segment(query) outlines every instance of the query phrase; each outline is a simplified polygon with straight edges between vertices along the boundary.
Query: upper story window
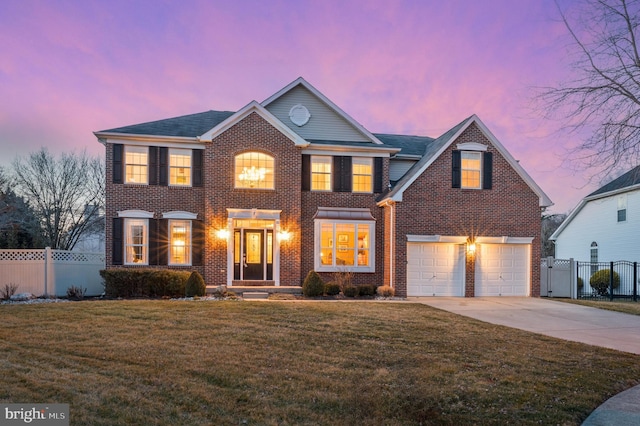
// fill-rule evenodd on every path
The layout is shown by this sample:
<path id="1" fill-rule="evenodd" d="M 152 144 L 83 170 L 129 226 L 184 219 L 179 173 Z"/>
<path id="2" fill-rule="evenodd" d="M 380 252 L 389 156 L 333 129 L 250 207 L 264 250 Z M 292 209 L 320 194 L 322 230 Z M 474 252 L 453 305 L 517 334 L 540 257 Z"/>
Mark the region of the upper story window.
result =
<path id="1" fill-rule="evenodd" d="M 627 198 L 626 194 L 624 195 L 620 195 L 617 200 L 617 221 L 620 222 L 624 222 L 626 221 L 627 205 Z"/>
<path id="2" fill-rule="evenodd" d="M 275 189 L 274 174 L 274 158 L 264 153 L 256 152 L 246 152 L 235 157 L 235 188 L 258 189 Z"/>
<path id="3" fill-rule="evenodd" d="M 481 166 L 482 158 L 480 152 L 463 151 L 461 154 L 461 187 L 464 188 L 481 189 L 481 172 L 482 168 Z"/>
<path id="4" fill-rule="evenodd" d="M 125 146 L 125 183 L 144 184 L 148 184 L 148 148 L 141 146 Z"/>
<path id="5" fill-rule="evenodd" d="M 191 186 L 191 181 L 192 149 L 169 149 L 169 184 L 175 186 Z"/>
<path id="6" fill-rule="evenodd" d="M 353 183 L 353 192 L 371 193 L 373 189 L 373 162 L 371 158 L 354 157 L 352 161 Z"/>
<path id="7" fill-rule="evenodd" d="M 332 157 L 328 156 L 311 156 L 311 190 L 316 191 L 331 191 L 331 185 Z"/>

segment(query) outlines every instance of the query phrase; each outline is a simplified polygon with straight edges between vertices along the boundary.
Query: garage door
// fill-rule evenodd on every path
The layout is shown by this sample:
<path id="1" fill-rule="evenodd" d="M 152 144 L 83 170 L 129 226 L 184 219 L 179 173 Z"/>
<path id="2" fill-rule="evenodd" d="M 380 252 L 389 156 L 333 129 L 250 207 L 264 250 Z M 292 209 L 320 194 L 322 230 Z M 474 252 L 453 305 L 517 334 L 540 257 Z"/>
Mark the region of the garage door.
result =
<path id="1" fill-rule="evenodd" d="M 465 257 L 464 245 L 445 243 L 407 243 L 407 296 L 464 296 L 464 289 Z"/>
<path id="2" fill-rule="evenodd" d="M 530 245 L 526 244 L 480 244 L 476 254 L 475 279 L 475 296 L 529 296 L 530 272 L 529 261 Z"/>

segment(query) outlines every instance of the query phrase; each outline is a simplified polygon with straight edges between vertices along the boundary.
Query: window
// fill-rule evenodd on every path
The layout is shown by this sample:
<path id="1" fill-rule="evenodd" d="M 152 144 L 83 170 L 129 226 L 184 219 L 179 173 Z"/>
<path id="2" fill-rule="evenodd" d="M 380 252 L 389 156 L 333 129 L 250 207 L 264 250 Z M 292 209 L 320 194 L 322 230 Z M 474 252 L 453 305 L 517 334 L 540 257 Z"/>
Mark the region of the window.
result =
<path id="1" fill-rule="evenodd" d="M 125 146 L 125 169 L 126 183 L 141 184 L 148 184 L 148 147 L 130 146 Z"/>
<path id="2" fill-rule="evenodd" d="M 274 158 L 264 153 L 254 152 L 249 152 L 240 154 L 235 157 L 235 188 L 258 189 L 274 189 Z"/>
<path id="3" fill-rule="evenodd" d="M 464 188 L 481 189 L 481 170 L 482 152 L 477 152 L 463 151 L 461 154 L 461 187 Z"/>
<path id="4" fill-rule="evenodd" d="M 363 158 L 355 157 L 352 159 L 353 183 L 353 192 L 370 193 L 373 189 L 372 185 L 373 181 L 372 176 L 373 165 L 372 158 Z"/>
<path id="5" fill-rule="evenodd" d="M 598 246 L 596 242 L 595 241 L 591 243 L 590 256 L 591 267 L 590 267 L 592 276 L 598 269 Z"/>
<path id="6" fill-rule="evenodd" d="M 620 222 L 624 222 L 626 221 L 626 217 L 627 199 L 626 195 L 622 195 L 618 197 L 617 204 L 617 221 Z"/>
<path id="7" fill-rule="evenodd" d="M 169 184 L 175 186 L 191 186 L 191 165 L 192 161 L 191 159 L 192 151 L 189 149 L 169 149 Z"/>
<path id="8" fill-rule="evenodd" d="M 374 223 L 362 221 L 351 222 L 326 220 L 316 221 L 316 269 L 320 271 L 335 271 L 374 272 Z"/>
<path id="9" fill-rule="evenodd" d="M 191 265 L 191 220 L 169 220 L 169 265 Z"/>
<path id="10" fill-rule="evenodd" d="M 311 156 L 311 189 L 315 191 L 331 191 L 331 187 L 332 157 L 328 156 Z"/>
<path id="11" fill-rule="evenodd" d="M 125 219 L 125 254 L 126 252 L 125 264 L 129 264 L 148 265 L 148 219 Z"/>

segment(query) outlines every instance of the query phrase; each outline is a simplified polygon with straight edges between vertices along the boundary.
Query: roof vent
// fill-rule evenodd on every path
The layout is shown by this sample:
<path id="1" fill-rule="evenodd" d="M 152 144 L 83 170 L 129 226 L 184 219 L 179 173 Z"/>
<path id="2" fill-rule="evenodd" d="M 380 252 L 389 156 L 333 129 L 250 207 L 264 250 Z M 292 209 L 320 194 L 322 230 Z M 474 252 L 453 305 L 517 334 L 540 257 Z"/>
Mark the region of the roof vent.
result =
<path id="1" fill-rule="evenodd" d="M 300 127 L 306 124 L 310 120 L 311 115 L 308 109 L 304 106 L 300 104 L 296 104 L 290 109 L 289 114 L 290 120 L 295 124 Z"/>

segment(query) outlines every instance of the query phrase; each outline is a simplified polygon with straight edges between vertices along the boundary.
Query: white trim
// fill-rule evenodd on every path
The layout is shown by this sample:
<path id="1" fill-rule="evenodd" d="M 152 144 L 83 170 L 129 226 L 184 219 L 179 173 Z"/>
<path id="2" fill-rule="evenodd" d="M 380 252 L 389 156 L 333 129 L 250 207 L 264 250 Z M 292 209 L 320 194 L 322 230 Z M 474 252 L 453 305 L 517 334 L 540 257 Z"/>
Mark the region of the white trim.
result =
<path id="1" fill-rule="evenodd" d="M 534 238 L 535 237 L 516 237 L 502 236 L 500 237 L 477 237 L 475 240 L 476 243 L 481 244 L 531 244 Z"/>
<path id="2" fill-rule="evenodd" d="M 153 212 L 152 212 L 140 210 L 126 210 L 122 211 L 117 211 L 118 217 L 127 218 L 146 218 L 146 219 L 155 217 Z"/>
<path id="3" fill-rule="evenodd" d="M 376 242 L 375 238 L 376 226 L 375 220 L 356 220 L 324 219 L 314 219 L 314 270 L 321 272 L 339 272 L 346 271 L 356 273 L 370 273 L 375 272 Z M 334 225 L 332 232 L 335 234 L 335 224 L 340 224 L 367 225 L 369 232 L 369 260 L 368 266 L 346 265 L 322 265 L 320 261 L 321 243 L 321 226 L 324 222 Z M 332 256 L 336 252 L 338 245 L 338 241 L 334 238 L 332 250 Z"/>
<path id="4" fill-rule="evenodd" d="M 169 211 L 171 212 L 166 212 L 162 213 L 162 218 L 165 219 L 177 219 L 196 220 L 197 218 L 197 213 L 193 213 L 185 211 Z"/>
<path id="5" fill-rule="evenodd" d="M 302 154 L 315 155 L 331 155 L 326 152 L 338 152 L 344 155 L 379 157 L 390 157 L 391 154 L 399 152 L 399 148 L 365 147 L 361 147 L 350 145 L 320 145 L 311 143 L 308 148 L 302 150 Z"/>
<path id="6" fill-rule="evenodd" d="M 475 142 L 467 142 L 465 143 L 457 144 L 456 147 L 458 150 L 471 151 L 487 151 L 488 148 L 487 145 Z"/>
<path id="7" fill-rule="evenodd" d="M 120 144 L 136 146 L 151 146 L 187 149 L 197 149 L 204 150 L 205 148 L 204 144 L 193 138 L 168 137 L 156 135 L 134 135 L 115 133 L 104 133 L 94 132 L 94 134 L 102 144 Z"/>
<path id="8" fill-rule="evenodd" d="M 251 114 L 255 112 L 293 142 L 297 146 L 305 147 L 309 145 L 307 141 L 283 123 L 256 101 L 252 101 L 240 110 L 205 133 L 197 138 L 200 141 L 210 142 L 216 137 L 224 132 Z"/>
<path id="9" fill-rule="evenodd" d="M 272 95 L 261 103 L 262 107 L 266 107 L 271 103 L 279 98 L 286 93 L 290 91 L 297 86 L 300 85 L 308 90 L 331 109 L 352 125 L 355 129 L 371 140 L 374 143 L 379 144 L 383 144 L 380 140 L 345 112 L 309 83 L 301 77 L 299 77 L 291 83 Z"/>
<path id="10" fill-rule="evenodd" d="M 227 208 L 228 215 L 228 219 L 252 219 L 275 220 L 279 220 L 282 210 L 277 210 L 251 209 L 243 209 Z"/>
<path id="11" fill-rule="evenodd" d="M 311 115 L 307 107 L 301 104 L 297 104 L 291 107 L 288 115 L 292 123 L 299 127 L 301 127 L 308 123 L 308 122 L 311 117 Z"/>
<path id="12" fill-rule="evenodd" d="M 467 242 L 468 238 L 467 236 L 453 236 L 431 235 L 406 235 L 407 239 L 407 242 L 423 242 L 446 243 L 463 244 Z"/>

